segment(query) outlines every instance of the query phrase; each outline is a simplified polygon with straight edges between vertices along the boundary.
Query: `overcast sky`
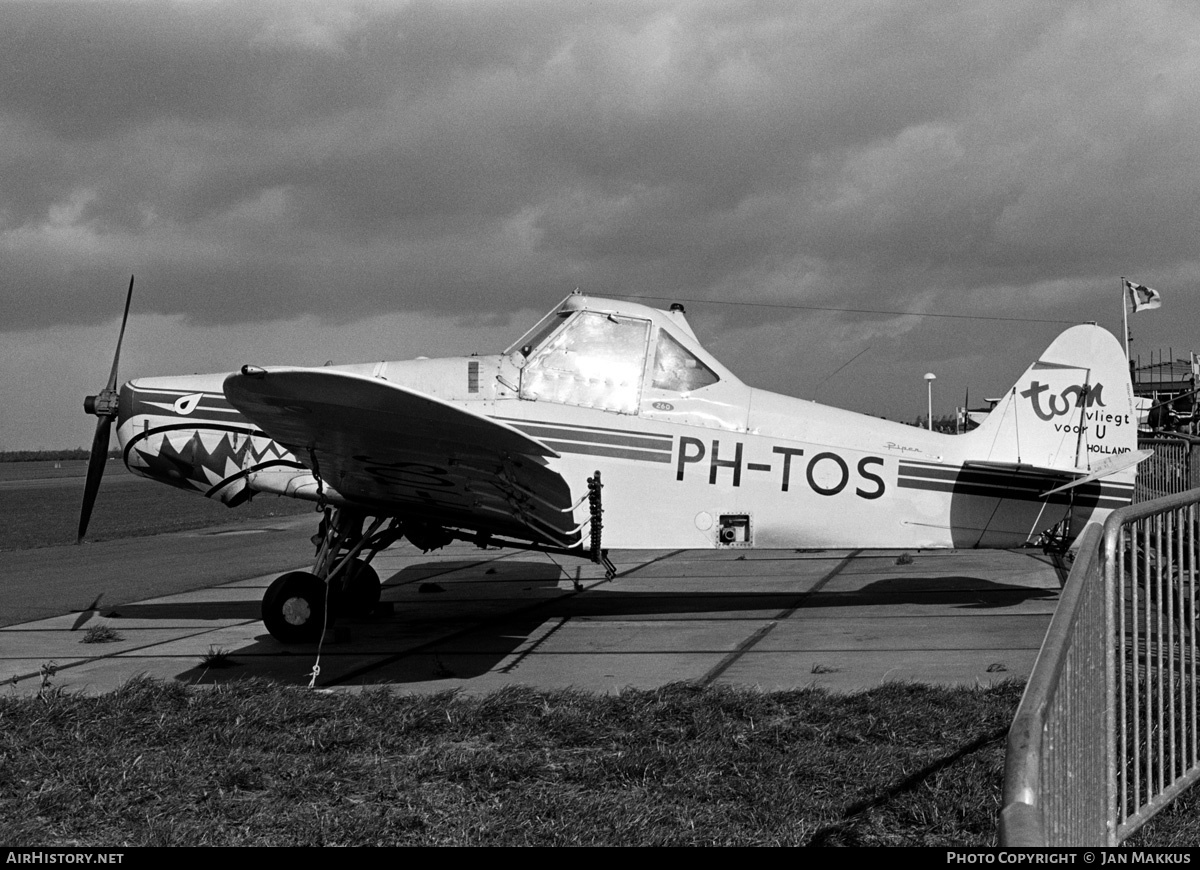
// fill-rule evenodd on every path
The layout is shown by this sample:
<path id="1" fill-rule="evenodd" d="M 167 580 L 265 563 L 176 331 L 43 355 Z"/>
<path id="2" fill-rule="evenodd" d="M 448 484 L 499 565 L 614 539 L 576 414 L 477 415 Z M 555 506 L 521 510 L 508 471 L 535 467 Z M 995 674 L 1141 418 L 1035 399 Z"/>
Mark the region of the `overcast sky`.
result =
<path id="1" fill-rule="evenodd" d="M 120 376 L 231 370 L 246 362 L 311 364 L 497 351 L 570 291 L 682 298 L 701 341 L 749 384 L 909 421 L 925 411 L 925 371 L 935 372 L 935 414 L 1003 392 L 1065 324 L 1092 319 L 1120 333 L 1122 275 L 1161 290 L 1163 308 L 1131 317 L 1135 353 L 1200 350 L 1200 6 L 1192 2 L 901 1 L 517 2 L 256 3 L 239 2 L 2 2 L 0 20 L 0 449 L 87 446 L 95 424 L 80 405 L 106 381 L 129 274 L 138 277 Z M 979 319 L 817 309 L 969 315 Z"/>

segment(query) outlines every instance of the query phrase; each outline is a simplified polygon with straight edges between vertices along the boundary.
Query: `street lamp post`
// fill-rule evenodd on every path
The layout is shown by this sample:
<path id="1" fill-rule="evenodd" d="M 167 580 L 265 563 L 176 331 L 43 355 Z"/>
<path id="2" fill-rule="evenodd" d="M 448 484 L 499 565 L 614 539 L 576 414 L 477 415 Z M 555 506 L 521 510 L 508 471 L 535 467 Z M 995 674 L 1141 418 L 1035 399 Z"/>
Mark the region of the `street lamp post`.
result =
<path id="1" fill-rule="evenodd" d="M 932 420 L 932 382 L 936 379 L 936 375 L 930 372 L 925 374 L 924 378 L 927 383 L 928 401 L 928 427 L 929 431 L 933 431 Z"/>

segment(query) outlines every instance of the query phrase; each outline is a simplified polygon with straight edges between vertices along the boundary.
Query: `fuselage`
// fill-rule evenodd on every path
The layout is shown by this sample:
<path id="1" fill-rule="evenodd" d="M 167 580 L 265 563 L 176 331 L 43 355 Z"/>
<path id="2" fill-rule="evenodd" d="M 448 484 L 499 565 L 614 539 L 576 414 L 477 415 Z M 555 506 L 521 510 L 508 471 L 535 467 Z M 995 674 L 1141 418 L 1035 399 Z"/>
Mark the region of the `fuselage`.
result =
<path id="1" fill-rule="evenodd" d="M 500 355 L 366 363 L 331 368 L 397 384 L 513 426 L 557 452 L 548 464 L 580 495 L 593 472 L 602 469 L 605 546 L 643 548 L 1009 547 L 1031 542 L 1046 528 L 1067 519 L 1078 528 L 1130 500 L 1131 474 L 1045 499 L 1042 495 L 1060 481 L 1039 471 L 998 470 L 970 463 L 981 456 L 980 438 L 942 434 L 748 387 L 703 350 L 680 314 L 627 304 L 589 304 L 585 298 L 551 313 L 558 317 Z M 346 498 L 327 482 L 321 487 L 305 460 L 272 440 L 226 400 L 222 387 L 226 374 L 135 379 L 122 387 L 118 434 L 130 470 L 235 505 L 258 493 L 337 502 Z M 634 340 L 604 338 L 596 365 L 607 374 L 600 378 L 588 369 L 586 342 L 603 316 L 639 324 Z M 436 485 L 437 467 L 406 469 Z M 571 325 L 584 338 L 565 339 Z"/>

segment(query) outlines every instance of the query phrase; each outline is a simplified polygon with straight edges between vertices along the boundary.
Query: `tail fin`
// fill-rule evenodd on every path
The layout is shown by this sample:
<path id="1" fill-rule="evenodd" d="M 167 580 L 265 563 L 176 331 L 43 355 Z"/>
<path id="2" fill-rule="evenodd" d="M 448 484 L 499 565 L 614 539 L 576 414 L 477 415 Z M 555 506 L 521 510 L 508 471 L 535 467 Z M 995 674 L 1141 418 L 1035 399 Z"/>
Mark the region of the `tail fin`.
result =
<path id="1" fill-rule="evenodd" d="M 1128 362 L 1120 344 L 1112 334 L 1096 325 L 1080 325 L 1066 329 L 1012 387 L 979 428 L 962 437 L 971 439 L 967 452 L 973 462 L 1014 464 L 1079 473 L 1093 472 L 1103 461 L 1137 450 L 1137 424 Z"/>

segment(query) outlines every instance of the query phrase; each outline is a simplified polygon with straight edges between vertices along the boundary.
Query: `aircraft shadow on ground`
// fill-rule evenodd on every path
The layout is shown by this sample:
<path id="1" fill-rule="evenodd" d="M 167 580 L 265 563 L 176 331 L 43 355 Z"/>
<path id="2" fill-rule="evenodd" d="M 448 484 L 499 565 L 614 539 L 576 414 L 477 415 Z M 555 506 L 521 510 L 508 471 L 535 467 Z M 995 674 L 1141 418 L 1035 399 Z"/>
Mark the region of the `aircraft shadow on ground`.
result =
<path id="1" fill-rule="evenodd" d="M 564 573 L 552 564 L 513 561 L 504 564 L 493 574 L 462 575 L 480 563 L 439 563 L 409 567 L 385 579 L 383 600 L 392 603 L 393 612 L 342 623 L 350 638 L 321 646 L 322 685 L 417 684 L 446 679 L 474 679 L 493 672 L 511 657 L 505 669 L 516 670 L 525 656 L 515 654 L 535 638 L 534 647 L 572 618 L 648 618 L 710 614 L 717 620 L 730 614 L 759 612 L 767 616 L 793 609 L 909 605 L 925 605 L 989 610 L 1016 606 L 1026 601 L 1056 599 L 1058 590 L 1000 583 L 973 576 L 899 577 L 880 579 L 854 591 L 791 592 L 711 591 L 649 592 L 606 589 L 604 585 L 573 595 L 560 583 Z M 221 657 L 206 656 L 176 678 L 189 683 L 213 684 L 255 678 L 295 680 L 298 667 L 316 654 L 316 645 L 284 647 L 264 633 L 258 641 Z M 230 601 L 226 603 L 133 605 L 119 608 L 121 616 L 164 619 L 257 618 L 259 602 Z"/>
<path id="2" fill-rule="evenodd" d="M 837 607 L 897 604 L 956 605 L 965 609 L 990 609 L 1012 607 L 1030 600 L 1053 600 L 1058 598 L 1060 590 L 1000 583 L 973 576 L 905 577 L 881 579 L 853 592 L 821 592 L 805 602 L 804 607 Z"/>
<path id="3" fill-rule="evenodd" d="M 260 618 L 261 604 L 256 601 L 238 601 L 232 600 L 194 603 L 177 603 L 163 602 L 147 604 L 127 604 L 113 607 L 110 611 L 102 611 L 103 617 L 116 621 L 124 619 L 149 620 L 163 620 L 169 622 L 173 620 L 247 620 Z"/>

